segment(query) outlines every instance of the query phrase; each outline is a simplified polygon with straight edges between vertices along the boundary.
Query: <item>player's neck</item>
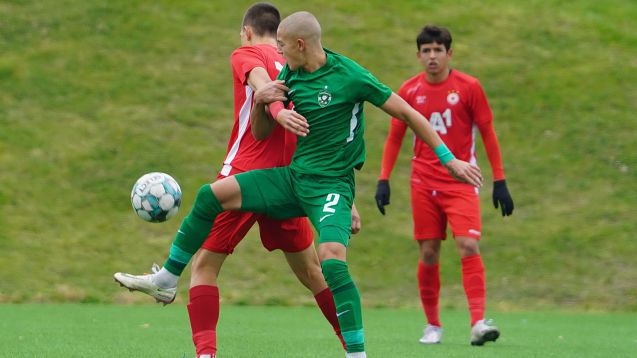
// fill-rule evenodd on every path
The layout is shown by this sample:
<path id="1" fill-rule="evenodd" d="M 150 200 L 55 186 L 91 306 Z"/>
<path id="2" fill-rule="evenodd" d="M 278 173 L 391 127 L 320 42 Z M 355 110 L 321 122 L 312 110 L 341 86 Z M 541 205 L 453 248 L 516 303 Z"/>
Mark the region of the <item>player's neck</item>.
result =
<path id="1" fill-rule="evenodd" d="M 425 71 L 426 80 L 428 83 L 433 84 L 438 84 L 444 82 L 449 76 L 451 72 L 451 68 L 448 68 L 444 70 L 439 72 L 440 73 L 433 74 L 426 72 Z"/>
<path id="2" fill-rule="evenodd" d="M 263 45 L 270 45 L 274 47 L 277 47 L 276 38 L 268 37 L 253 37 L 249 43 L 250 46 Z"/>
<path id="3" fill-rule="evenodd" d="M 325 52 L 322 47 L 317 48 L 314 52 L 308 53 L 307 62 L 302 66 L 303 70 L 309 73 L 311 73 L 317 70 L 323 66 L 327 63 L 327 56 Z"/>

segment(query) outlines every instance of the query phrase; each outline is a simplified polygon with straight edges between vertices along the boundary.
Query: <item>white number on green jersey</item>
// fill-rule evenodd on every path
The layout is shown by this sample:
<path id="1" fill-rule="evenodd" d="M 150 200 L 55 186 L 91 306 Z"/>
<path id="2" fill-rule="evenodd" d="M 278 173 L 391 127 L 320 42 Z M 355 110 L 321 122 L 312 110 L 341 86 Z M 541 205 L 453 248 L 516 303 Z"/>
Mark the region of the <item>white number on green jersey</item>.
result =
<path id="1" fill-rule="evenodd" d="M 335 208 L 334 210 L 333 206 L 337 205 L 338 202 L 340 198 L 340 194 L 332 193 L 331 193 L 327 195 L 326 199 L 327 203 L 325 204 L 323 208 L 323 212 L 331 213 L 335 213 Z"/>
<path id="2" fill-rule="evenodd" d="M 337 205 L 338 202 L 340 198 L 340 194 L 331 193 L 327 195 L 326 199 L 327 203 L 324 205 L 323 210 L 324 213 L 330 213 L 320 217 L 319 222 L 321 222 L 325 219 L 331 216 L 333 216 L 336 210 L 332 207 L 336 205 Z"/>
<path id="3" fill-rule="evenodd" d="M 452 123 L 452 112 L 448 107 L 442 114 L 439 112 L 433 112 L 431 115 L 429 120 L 432 127 L 435 131 L 441 134 L 447 134 L 447 128 L 451 127 Z"/>

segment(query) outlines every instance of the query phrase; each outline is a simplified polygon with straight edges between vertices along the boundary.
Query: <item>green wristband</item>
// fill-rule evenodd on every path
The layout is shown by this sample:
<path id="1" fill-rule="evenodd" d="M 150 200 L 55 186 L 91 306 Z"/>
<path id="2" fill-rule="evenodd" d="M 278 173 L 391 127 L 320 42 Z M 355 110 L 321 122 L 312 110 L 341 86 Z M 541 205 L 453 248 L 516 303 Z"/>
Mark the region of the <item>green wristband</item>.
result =
<path id="1" fill-rule="evenodd" d="M 456 158 L 455 157 L 444 143 L 434 149 L 434 152 L 440 161 L 443 165 L 447 164 L 447 163 L 452 160 Z"/>

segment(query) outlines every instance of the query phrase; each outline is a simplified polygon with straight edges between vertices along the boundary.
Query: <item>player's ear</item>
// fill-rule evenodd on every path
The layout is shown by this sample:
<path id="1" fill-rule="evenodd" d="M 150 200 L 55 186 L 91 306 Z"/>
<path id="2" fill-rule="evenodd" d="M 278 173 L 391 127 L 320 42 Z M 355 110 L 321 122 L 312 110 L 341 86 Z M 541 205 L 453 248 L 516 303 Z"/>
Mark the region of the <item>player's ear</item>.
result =
<path id="1" fill-rule="evenodd" d="M 299 51 L 303 51 L 306 47 L 305 41 L 302 39 L 297 39 L 297 49 L 298 47 Z"/>
<path id="2" fill-rule="evenodd" d="M 246 38 L 247 41 L 251 41 L 253 36 L 253 31 L 251 26 L 247 25 L 245 25 L 244 28 L 244 30 Z"/>
<path id="3" fill-rule="evenodd" d="M 450 59 L 452 57 L 453 53 L 453 48 L 452 50 L 451 48 L 447 50 L 447 55 Z"/>
<path id="4" fill-rule="evenodd" d="M 422 55 L 422 51 L 421 53 L 422 47 L 422 43 L 420 46 L 419 44 L 416 54 L 417 59 L 420 59 Z"/>

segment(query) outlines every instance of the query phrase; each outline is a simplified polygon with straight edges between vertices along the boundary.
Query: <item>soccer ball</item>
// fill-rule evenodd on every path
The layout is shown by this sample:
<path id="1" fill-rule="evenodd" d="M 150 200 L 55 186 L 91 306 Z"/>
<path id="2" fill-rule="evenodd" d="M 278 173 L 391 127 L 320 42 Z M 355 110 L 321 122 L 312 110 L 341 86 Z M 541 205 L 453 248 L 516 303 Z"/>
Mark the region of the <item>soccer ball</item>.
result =
<path id="1" fill-rule="evenodd" d="M 139 217 L 148 222 L 164 222 L 176 214 L 181 204 L 182 193 L 178 183 L 170 175 L 159 172 L 154 172 L 143 175 L 136 181 L 131 192 L 131 200 L 133 208 Z"/>

